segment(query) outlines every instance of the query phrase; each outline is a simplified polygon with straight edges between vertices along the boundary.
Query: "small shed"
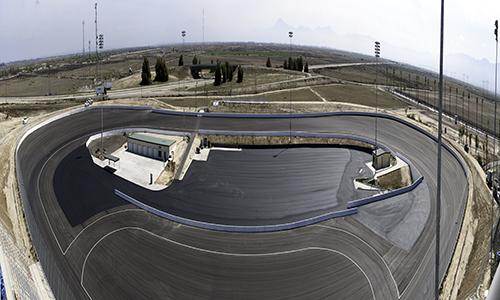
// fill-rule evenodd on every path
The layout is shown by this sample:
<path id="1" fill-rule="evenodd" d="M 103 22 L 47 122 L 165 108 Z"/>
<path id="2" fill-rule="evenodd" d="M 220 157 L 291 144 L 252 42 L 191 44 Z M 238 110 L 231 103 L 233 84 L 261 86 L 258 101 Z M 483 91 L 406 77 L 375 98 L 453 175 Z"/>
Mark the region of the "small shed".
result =
<path id="1" fill-rule="evenodd" d="M 378 148 L 372 152 L 372 164 L 374 169 L 377 170 L 383 169 L 388 167 L 391 165 L 392 155 L 389 151 L 381 149 L 382 148 Z"/>
<path id="2" fill-rule="evenodd" d="M 176 141 L 161 137 L 157 135 L 152 135 L 144 133 L 132 133 L 128 135 L 127 142 L 127 151 L 132 153 L 151 158 L 163 161 L 167 161 L 169 157 L 171 147 L 175 144 Z"/>

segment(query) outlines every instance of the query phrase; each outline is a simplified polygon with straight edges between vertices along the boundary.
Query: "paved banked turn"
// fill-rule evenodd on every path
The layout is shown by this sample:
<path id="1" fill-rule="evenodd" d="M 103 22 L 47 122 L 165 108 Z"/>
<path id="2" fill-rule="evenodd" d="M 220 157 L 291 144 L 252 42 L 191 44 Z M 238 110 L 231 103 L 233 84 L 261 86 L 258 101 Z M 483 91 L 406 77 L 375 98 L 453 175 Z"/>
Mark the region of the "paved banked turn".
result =
<path id="1" fill-rule="evenodd" d="M 91 109 L 47 125 L 27 137 L 18 150 L 18 174 L 28 223 L 38 255 L 56 297 L 62 299 L 123 299 L 180 298 L 195 299 L 212 298 L 223 299 L 246 298 L 307 299 L 316 298 L 363 299 L 428 299 L 432 297 L 433 220 L 435 191 L 435 142 L 423 134 L 405 125 L 390 119 L 379 119 L 379 138 L 381 142 L 410 159 L 422 175 L 429 190 L 423 194 L 431 203 L 431 214 L 423 220 L 425 227 L 410 251 L 405 250 L 378 235 L 351 217 L 329 221 L 320 224 L 282 232 L 255 234 L 214 232 L 181 225 L 153 216 L 118 199 L 114 206 L 96 210 L 97 215 L 70 223 L 59 203 L 53 184 L 58 167 L 66 157 L 72 157 L 88 137 L 99 130 L 99 110 Z M 110 108 L 105 110 L 105 129 L 124 127 L 146 127 L 174 130 L 200 130 L 287 131 L 289 126 L 288 119 L 253 118 L 214 118 L 157 114 L 147 110 Z M 442 243 L 442 277 L 455 244 L 462 215 L 467 187 L 465 175 L 460 164 L 450 152 L 444 151 Z M 335 132 L 353 134 L 369 138 L 372 134 L 365 129 L 372 128 L 374 117 L 359 115 L 293 119 L 293 129 L 314 132 Z M 93 195 L 93 199 L 80 199 L 86 206 L 99 205 L 100 196 Z M 94 174 L 90 173 L 81 179 L 82 183 Z"/>

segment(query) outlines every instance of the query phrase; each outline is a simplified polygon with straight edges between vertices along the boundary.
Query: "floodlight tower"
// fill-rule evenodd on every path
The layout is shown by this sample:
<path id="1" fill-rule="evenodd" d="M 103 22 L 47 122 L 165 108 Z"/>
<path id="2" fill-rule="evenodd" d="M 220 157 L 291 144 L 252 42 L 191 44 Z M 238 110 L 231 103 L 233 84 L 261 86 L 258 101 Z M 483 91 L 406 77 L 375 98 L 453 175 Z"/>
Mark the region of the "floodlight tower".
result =
<path id="1" fill-rule="evenodd" d="M 376 91 L 375 89 L 376 109 L 376 114 L 377 112 L 378 114 L 378 63 L 381 51 L 380 44 L 380 42 L 376 41 L 375 42 L 375 50 L 374 50 L 376 61 L 375 71 L 376 75 L 375 85 Z M 377 150 L 378 146 L 378 137 L 377 133 L 378 129 L 378 118 L 377 114 L 375 116 L 375 150 Z"/>
<path id="2" fill-rule="evenodd" d="M 187 34 L 185 30 L 182 30 L 181 32 L 182 40 L 182 45 L 184 51 L 185 49 L 184 50 L 185 45 L 185 38 L 186 34 Z"/>
<path id="3" fill-rule="evenodd" d="M 97 11 L 98 5 L 96 1 L 95 6 L 95 46 L 96 62 L 96 66 L 95 83 L 96 87 L 98 83 L 98 64 L 99 60 L 98 55 L 98 9 Z"/>
<path id="4" fill-rule="evenodd" d="M 291 144 L 292 132 L 291 134 L 292 128 L 292 89 L 290 89 L 289 92 L 289 134 L 289 144 Z M 292 55 L 292 41 L 294 33 L 291 31 L 289 31 L 288 34 L 290 43 L 289 52 L 290 58 Z"/>

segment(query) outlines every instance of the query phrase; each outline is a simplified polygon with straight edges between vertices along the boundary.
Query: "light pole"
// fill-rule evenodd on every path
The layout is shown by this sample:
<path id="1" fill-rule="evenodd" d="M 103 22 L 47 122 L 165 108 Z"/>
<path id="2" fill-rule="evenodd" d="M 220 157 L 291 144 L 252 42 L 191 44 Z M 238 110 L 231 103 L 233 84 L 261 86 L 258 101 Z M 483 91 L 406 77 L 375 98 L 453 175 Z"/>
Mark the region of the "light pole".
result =
<path id="1" fill-rule="evenodd" d="M 442 157 L 442 113 L 443 91 L 443 58 L 444 36 L 444 0 L 441 0 L 440 31 L 440 57 L 439 66 L 440 70 L 439 77 L 439 88 L 438 119 L 438 138 L 437 161 L 437 175 L 436 220 L 436 241 L 435 258 L 436 262 L 435 267 L 435 299 L 439 300 L 439 294 L 440 280 L 439 276 L 440 250 L 440 228 L 441 206 L 441 193 Z"/>
<path id="2" fill-rule="evenodd" d="M 498 54 L 498 20 L 496 20 L 494 24 L 495 27 L 494 32 L 496 45 L 495 64 L 495 74 L 494 95 L 494 146 L 493 159 L 495 162 L 496 158 L 496 151 L 497 137 L 498 139 L 497 132 L 497 84 Z M 498 168 L 496 166 L 495 168 L 495 173 L 498 173 L 496 172 Z M 495 174 L 496 177 L 498 177 L 498 174 Z"/>
<path id="3" fill-rule="evenodd" d="M 292 132 L 291 134 L 292 126 L 292 89 L 289 89 L 289 131 L 289 142 L 291 145 Z M 294 32 L 290 31 L 288 33 L 290 43 L 289 52 L 290 58 L 292 54 L 292 43 L 293 33 Z M 290 74 L 288 77 L 290 78 Z"/>
<path id="4" fill-rule="evenodd" d="M 187 34 L 185 30 L 183 30 L 181 31 L 182 43 L 182 52 L 185 52 L 185 40 L 186 34 Z M 181 86 L 180 73 L 179 75 L 178 82 L 178 87 L 180 91 Z M 182 63 L 184 66 L 184 58 L 182 54 L 181 55 L 182 59 Z M 180 63 L 179 64 L 180 66 Z"/>
<path id="5" fill-rule="evenodd" d="M 378 138 L 377 134 L 378 128 L 378 115 L 377 117 L 378 109 L 378 74 L 377 70 L 378 60 L 380 56 L 381 51 L 380 46 L 380 42 L 376 41 L 375 42 L 375 47 L 374 51 L 376 60 L 376 64 L 375 71 L 376 69 L 375 92 L 376 105 L 375 126 L 375 151 L 377 150 L 378 146 Z"/>
<path id="6" fill-rule="evenodd" d="M 493 140 L 494 144 L 494 148 L 493 161 L 496 161 L 496 151 L 497 137 L 498 139 L 497 132 L 497 123 L 496 119 L 497 109 L 497 80 L 498 58 L 498 20 L 496 20 L 494 24 L 494 32 L 496 45 L 495 60 L 495 72 L 494 95 L 494 138 Z M 492 229 L 491 239 L 490 243 L 490 247 L 491 259 L 494 259 L 493 243 L 495 231 L 494 233 L 494 204 L 492 203 L 491 213 Z M 495 169 L 495 177 L 498 177 L 498 164 L 494 163 Z M 494 187 L 492 191 L 497 191 Z M 495 199 L 495 197 L 491 200 Z"/>
<path id="7" fill-rule="evenodd" d="M 95 44 L 96 62 L 96 66 L 95 83 L 97 87 L 98 79 L 98 39 L 98 13 L 97 9 L 98 5 L 96 1 L 95 6 Z"/>
<path id="8" fill-rule="evenodd" d="M 184 49 L 185 47 L 185 41 L 186 31 L 184 30 L 181 31 L 182 41 L 182 45 L 184 51 L 186 49 Z"/>
<path id="9" fill-rule="evenodd" d="M 85 22 L 86 21 L 82 20 L 82 55 L 85 56 Z"/>

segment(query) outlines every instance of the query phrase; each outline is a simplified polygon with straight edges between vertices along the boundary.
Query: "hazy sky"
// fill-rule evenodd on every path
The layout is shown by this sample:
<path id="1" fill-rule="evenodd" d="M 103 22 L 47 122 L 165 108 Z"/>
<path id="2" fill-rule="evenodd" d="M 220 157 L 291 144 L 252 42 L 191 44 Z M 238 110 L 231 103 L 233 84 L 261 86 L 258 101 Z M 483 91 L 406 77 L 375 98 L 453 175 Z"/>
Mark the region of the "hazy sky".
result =
<path id="1" fill-rule="evenodd" d="M 335 33 L 343 35 L 362 35 L 375 38 L 386 44 L 405 49 L 411 49 L 436 58 L 437 65 L 439 30 L 439 0 L 286 0 L 216 0 L 100 0 L 99 5 L 99 31 L 105 34 L 105 45 L 107 49 L 128 46 L 154 45 L 163 43 L 180 42 L 180 30 L 185 29 L 188 33 L 187 41 L 202 41 L 202 9 L 205 8 L 205 41 L 263 41 L 288 42 L 286 31 L 280 36 L 268 34 L 280 18 L 296 30 L 300 29 L 329 32 L 328 26 Z M 94 34 L 94 0 L 0 0 L 0 62 L 82 51 L 82 20 L 86 21 L 86 49 Z M 446 15 L 446 53 L 463 53 L 478 59 L 484 58 L 494 62 L 493 21 L 500 16 L 500 1 L 496 0 L 447 0 Z M 317 39 L 296 34 L 293 43 L 335 46 L 335 40 L 322 37 Z M 370 54 L 372 45 L 360 50 Z M 413 52 L 409 53 L 406 61 L 412 61 Z"/>

